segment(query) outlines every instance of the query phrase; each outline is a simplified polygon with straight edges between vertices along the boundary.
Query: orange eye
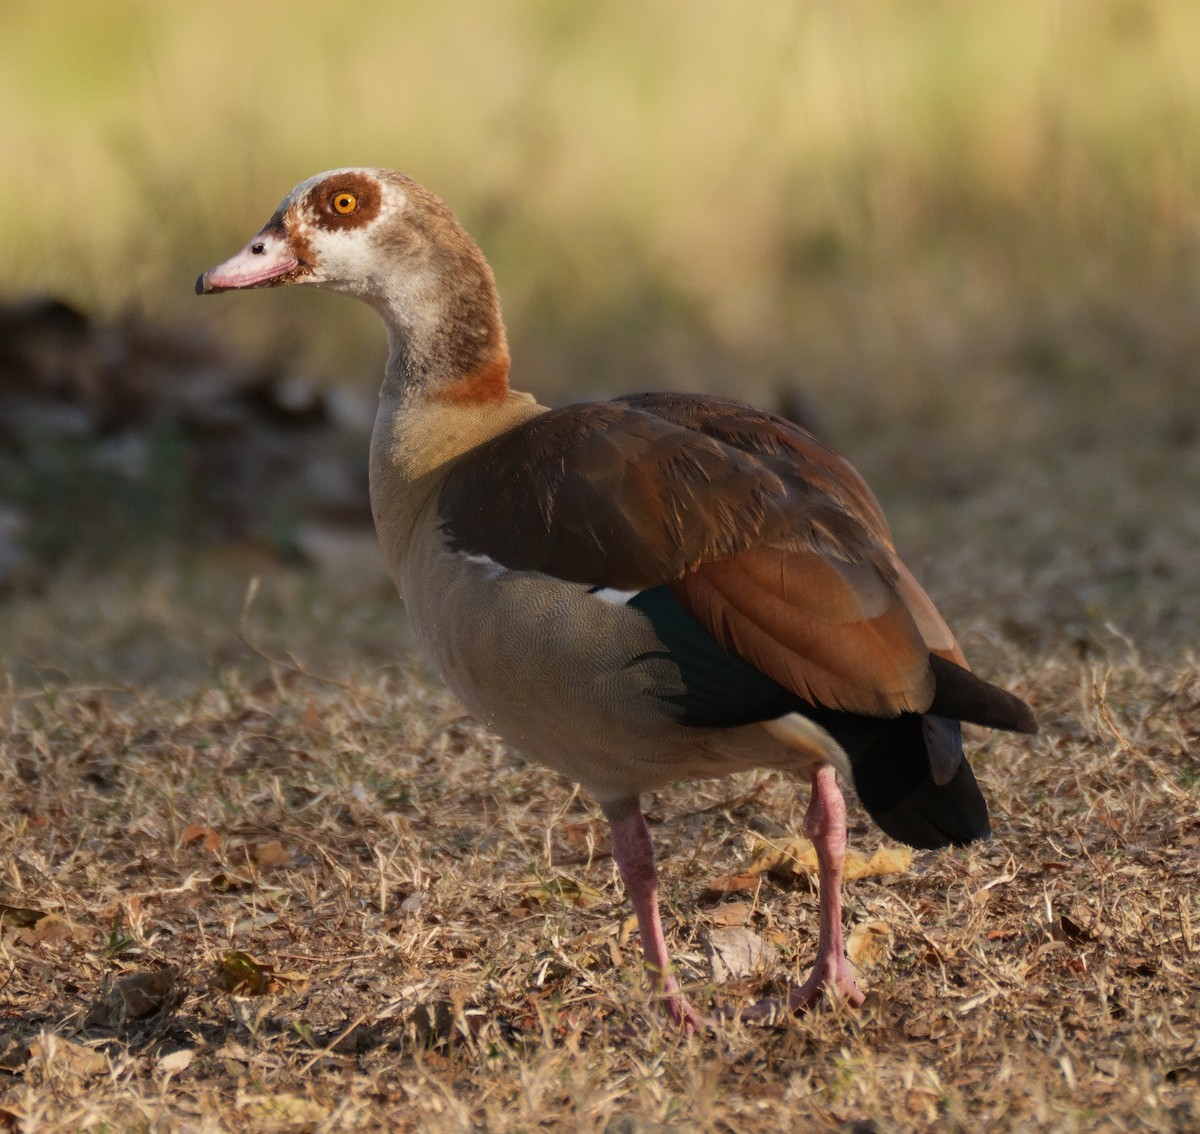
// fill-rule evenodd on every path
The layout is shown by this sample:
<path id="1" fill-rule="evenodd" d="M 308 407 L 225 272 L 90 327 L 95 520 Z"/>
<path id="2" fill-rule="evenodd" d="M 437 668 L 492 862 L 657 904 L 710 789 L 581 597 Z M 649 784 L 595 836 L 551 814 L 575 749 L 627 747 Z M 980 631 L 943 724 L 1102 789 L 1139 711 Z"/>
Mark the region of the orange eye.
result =
<path id="1" fill-rule="evenodd" d="M 358 202 L 356 196 L 348 191 L 342 191 L 334 194 L 331 201 L 334 211 L 340 215 L 348 215 L 356 210 Z"/>

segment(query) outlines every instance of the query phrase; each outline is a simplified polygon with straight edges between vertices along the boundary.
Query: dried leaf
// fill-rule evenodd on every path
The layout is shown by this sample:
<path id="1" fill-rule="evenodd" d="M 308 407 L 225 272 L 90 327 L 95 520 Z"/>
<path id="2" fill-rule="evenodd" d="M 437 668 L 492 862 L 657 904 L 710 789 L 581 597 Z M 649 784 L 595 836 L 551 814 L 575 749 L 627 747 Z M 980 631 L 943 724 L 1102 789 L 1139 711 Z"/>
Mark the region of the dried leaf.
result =
<path id="1" fill-rule="evenodd" d="M 749 925 L 755 907 L 750 902 L 732 902 L 720 905 L 712 911 L 711 918 L 714 925 L 720 927 Z"/>
<path id="2" fill-rule="evenodd" d="M 216 983 L 220 989 L 233 995 L 256 996 L 280 991 L 284 985 L 303 986 L 308 980 L 302 973 L 278 971 L 271 964 L 259 961 L 243 951 L 228 951 L 219 963 Z"/>
<path id="3" fill-rule="evenodd" d="M 181 848 L 199 840 L 204 851 L 214 855 L 219 854 L 221 842 L 220 837 L 212 827 L 201 824 L 191 824 L 182 832 L 179 842 Z"/>
<path id="4" fill-rule="evenodd" d="M 406 896 L 400 904 L 399 908 L 401 912 L 406 915 L 411 915 L 416 913 L 421 907 L 427 895 L 427 891 L 417 891 Z"/>
<path id="5" fill-rule="evenodd" d="M 6 1045 L 0 1053 L 0 1071 L 15 1073 L 22 1070 L 30 1057 L 30 1045 L 18 1037 L 8 1041 Z"/>
<path id="6" fill-rule="evenodd" d="M 234 995 L 263 995 L 269 992 L 273 983 L 272 966 L 262 964 L 243 951 L 228 951 L 222 958 L 219 964 L 217 983 L 222 990 Z"/>
<path id="7" fill-rule="evenodd" d="M 95 937 L 98 931 L 94 927 L 77 925 L 61 914 L 52 913 L 44 916 L 32 927 L 19 929 L 14 932 L 14 939 L 30 947 L 45 944 L 53 945 L 70 940 L 85 942 Z"/>
<path id="8" fill-rule="evenodd" d="M 817 856 L 814 845 L 806 838 L 796 837 L 784 843 L 763 841 L 757 847 L 749 870 L 751 874 L 769 873 L 773 876 L 786 880 L 799 876 L 816 876 L 818 872 Z M 848 881 L 869 877 L 906 873 L 911 866 L 912 850 L 906 847 L 881 847 L 869 859 L 853 849 L 847 851 L 843 864 L 843 877 Z"/>
<path id="9" fill-rule="evenodd" d="M 868 876 L 880 876 L 907 873 L 911 867 L 913 856 L 912 848 L 905 846 L 880 847 L 872 856 L 868 864 Z"/>
<path id="10" fill-rule="evenodd" d="M 703 896 L 711 898 L 733 893 L 756 893 L 762 883 L 761 875 L 756 873 L 740 873 L 736 874 L 721 876 L 710 881 L 704 888 Z"/>
<path id="11" fill-rule="evenodd" d="M 273 925 L 280 920 L 280 915 L 272 910 L 263 911 L 252 917 L 246 918 L 238 922 L 234 927 L 234 933 L 238 935 L 244 935 Z"/>
<path id="12" fill-rule="evenodd" d="M 105 1073 L 109 1064 L 103 1054 L 82 1044 L 53 1035 L 46 1035 L 32 1041 L 29 1045 L 29 1063 L 41 1062 L 60 1073 L 64 1072 L 78 1078 L 88 1078 Z"/>
<path id="13" fill-rule="evenodd" d="M 119 1028 L 128 1020 L 142 1018 L 174 1005 L 178 1000 L 176 995 L 177 971 L 174 967 L 166 966 L 157 969 L 127 974 L 112 984 L 85 1018 L 85 1027 Z"/>
<path id="14" fill-rule="evenodd" d="M 252 859 L 259 867 L 266 868 L 282 865 L 290 862 L 292 856 L 279 841 L 275 840 L 253 846 L 250 851 Z"/>
<path id="15" fill-rule="evenodd" d="M 762 971 L 773 959 L 771 949 L 758 934 L 740 925 L 713 929 L 710 933 L 708 943 L 714 983 L 721 983 L 746 977 Z"/>
<path id="16" fill-rule="evenodd" d="M 560 875 L 546 882 L 531 885 L 528 891 L 528 896 L 543 904 L 563 904 L 586 908 L 606 901 L 603 892 L 588 884 L 564 875 Z"/>
<path id="17" fill-rule="evenodd" d="M 32 928 L 42 919 L 48 916 L 47 912 L 31 909 L 15 907 L 0 903 L 0 926 L 22 929 Z"/>
<path id="18" fill-rule="evenodd" d="M 1094 935 L 1076 923 L 1071 918 L 1064 914 L 1050 927 L 1050 934 L 1056 940 L 1074 944 L 1088 942 L 1094 939 Z"/>
<path id="19" fill-rule="evenodd" d="M 939 1092 L 929 1087 L 917 1086 L 908 1090 L 905 1097 L 906 1105 L 910 1111 L 920 1116 L 923 1122 L 932 1122 L 938 1115 L 940 1108 L 941 1096 Z"/>
<path id="20" fill-rule="evenodd" d="M 254 884 L 251 879 L 229 872 L 218 872 L 210 881 L 211 888 L 220 893 L 224 893 L 252 888 Z"/>
<path id="21" fill-rule="evenodd" d="M 846 953 L 849 960 L 858 968 L 868 968 L 880 962 L 886 956 L 891 937 L 890 925 L 882 921 L 857 924 L 851 932 L 846 942 Z"/>
<path id="22" fill-rule="evenodd" d="M 186 1069 L 192 1062 L 196 1053 L 196 1049 L 180 1049 L 158 1059 L 158 1069 L 165 1074 L 177 1073 Z"/>
<path id="23" fill-rule="evenodd" d="M 816 853 L 812 843 L 807 839 L 796 837 L 784 843 L 765 841 L 758 844 L 747 872 L 754 874 L 770 873 L 778 877 L 789 878 L 799 874 L 815 874 L 817 870 Z"/>
<path id="24" fill-rule="evenodd" d="M 560 831 L 567 845 L 577 851 L 595 856 L 611 856 L 611 839 L 603 825 L 595 821 L 566 823 L 561 826 Z"/>

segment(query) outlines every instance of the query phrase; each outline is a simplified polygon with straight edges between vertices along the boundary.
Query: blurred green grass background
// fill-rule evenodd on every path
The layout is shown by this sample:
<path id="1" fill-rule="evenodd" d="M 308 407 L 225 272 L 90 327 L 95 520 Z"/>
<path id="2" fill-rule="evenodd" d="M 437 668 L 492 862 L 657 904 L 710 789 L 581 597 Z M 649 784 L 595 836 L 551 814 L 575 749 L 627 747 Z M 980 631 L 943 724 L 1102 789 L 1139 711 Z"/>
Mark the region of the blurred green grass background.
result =
<path id="1" fill-rule="evenodd" d="M 369 310 L 298 290 L 203 302 L 192 295 L 194 275 L 239 248 L 301 177 L 342 164 L 379 164 L 404 169 L 448 200 L 497 270 L 514 352 L 514 383 L 553 402 L 662 385 L 740 395 L 774 406 L 810 401 L 818 424 L 880 488 L 904 539 L 949 577 L 964 504 L 1004 559 L 1011 591 L 1028 593 L 1030 571 L 1056 571 L 1082 608 L 1097 609 L 1149 578 L 1193 576 L 1200 537 L 1200 240 L 1200 6 L 1189 0 L 846 0 L 573 4 L 550 0 L 434 4 L 113 0 L 103 5 L 61 1 L 0 7 L 0 147 L 5 166 L 0 227 L 7 293 L 51 292 L 102 316 L 134 311 L 180 326 L 201 322 L 254 355 L 279 357 L 318 380 L 371 385 L 384 355 L 383 338 Z M 1155 608 L 1163 626 L 1188 605 L 1180 588 Z M 977 585 L 996 588 L 983 555 Z"/>
<path id="2" fill-rule="evenodd" d="M 0 145 L 8 171 L 0 220 L 9 290 L 55 292 L 92 310 L 200 318 L 189 291 L 194 274 L 244 242 L 293 183 L 314 171 L 348 163 L 398 166 L 431 186 L 455 207 L 496 266 L 509 320 L 532 380 L 550 386 L 636 384 L 656 376 L 711 388 L 732 381 L 712 360 L 741 359 L 751 384 L 797 380 L 891 402 L 887 389 L 849 387 L 855 353 L 894 352 L 895 379 L 907 387 L 913 336 L 917 363 L 961 330 L 1042 310 L 1047 300 L 1101 310 L 1104 292 L 1151 295 L 1194 276 L 1200 167 L 1200 8 L 1186 0 L 1022 0 L 1001 4 L 848 0 L 730 5 L 715 2 L 583 5 L 547 1 L 337 4 L 215 1 L 196 5 L 130 0 L 97 5 L 62 1 L 0 8 Z M 355 373 L 380 350 L 367 313 L 323 313 L 293 294 L 220 311 L 220 320 L 266 350 L 293 341 L 298 326 L 335 376 Z M 1070 370 L 1033 327 L 1025 347 L 1045 370 Z"/>

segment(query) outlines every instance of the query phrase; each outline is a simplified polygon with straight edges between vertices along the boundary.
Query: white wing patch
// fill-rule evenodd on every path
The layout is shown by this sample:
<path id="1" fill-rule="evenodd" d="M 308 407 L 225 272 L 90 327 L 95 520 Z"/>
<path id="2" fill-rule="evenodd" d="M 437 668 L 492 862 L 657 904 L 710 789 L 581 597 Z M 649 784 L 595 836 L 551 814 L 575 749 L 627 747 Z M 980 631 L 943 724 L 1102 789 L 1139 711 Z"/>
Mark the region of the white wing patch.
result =
<path id="1" fill-rule="evenodd" d="M 505 575 L 513 573 L 511 569 L 498 562 L 486 554 L 457 552 L 458 560 L 480 574 L 485 582 L 495 582 Z M 626 605 L 642 592 L 638 590 L 623 590 L 605 587 L 593 587 L 588 590 L 588 595 L 614 607 Z M 542 576 L 548 580 L 560 585 L 569 585 L 551 576 Z M 542 573 L 525 571 L 520 573 L 529 575 Z"/>
<path id="2" fill-rule="evenodd" d="M 487 582 L 494 581 L 510 570 L 487 555 L 479 554 L 466 554 L 460 556 L 462 562 L 474 568 L 480 568 Z"/>
<path id="3" fill-rule="evenodd" d="M 598 599 L 611 605 L 626 605 L 633 599 L 642 592 L 622 590 L 605 587 L 598 587 L 589 589 L 589 594 Z"/>

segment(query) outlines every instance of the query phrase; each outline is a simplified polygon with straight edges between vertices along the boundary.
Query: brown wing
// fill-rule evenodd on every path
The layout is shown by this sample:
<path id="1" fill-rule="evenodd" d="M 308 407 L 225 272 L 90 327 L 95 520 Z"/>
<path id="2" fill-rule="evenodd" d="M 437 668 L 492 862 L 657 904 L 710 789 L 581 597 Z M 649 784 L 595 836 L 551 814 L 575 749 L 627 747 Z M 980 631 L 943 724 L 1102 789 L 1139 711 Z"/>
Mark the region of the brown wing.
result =
<path id="1" fill-rule="evenodd" d="M 895 590 L 916 625 L 927 650 L 968 669 L 968 663 L 949 628 L 926 593 L 896 553 L 886 520 L 875 496 L 854 468 L 816 437 L 787 420 L 733 400 L 666 393 L 628 395 L 617 400 L 720 440 L 738 450 L 755 454 L 773 467 L 782 466 L 781 475 L 798 475 L 829 496 L 885 546 L 891 570 L 895 573 Z M 864 592 L 863 616 L 874 621 L 878 601 Z"/>
<path id="2" fill-rule="evenodd" d="M 722 441 L 616 402 L 585 404 L 549 411 L 478 447 L 449 473 L 439 496 L 439 510 L 450 545 L 457 550 L 485 555 L 510 568 L 542 571 L 567 581 L 636 590 L 666 583 L 705 562 L 725 559 L 761 545 L 818 551 L 852 563 L 882 557 L 876 540 L 831 496 L 799 477 L 785 475 L 753 453 L 736 450 Z"/>
<path id="3" fill-rule="evenodd" d="M 721 644 L 788 688 L 819 704 L 875 716 L 928 709 L 935 691 L 929 649 L 958 649 L 928 599 L 895 557 L 885 520 L 873 494 L 848 464 L 802 429 L 739 403 L 668 395 L 641 396 L 550 411 L 477 449 L 449 474 L 438 502 L 450 546 L 467 553 L 485 554 L 511 569 L 535 570 L 584 584 L 638 590 L 667 583 L 683 605 Z"/>
<path id="4" fill-rule="evenodd" d="M 850 564 L 817 553 L 760 548 L 726 560 L 706 563 L 670 585 L 682 605 L 726 648 L 812 703 L 878 717 L 928 709 L 935 691 L 928 651 L 912 618 L 894 588 L 872 564 Z"/>
<path id="5" fill-rule="evenodd" d="M 818 438 L 790 421 L 737 400 L 675 393 L 643 393 L 618 397 L 613 402 L 632 407 L 717 440 L 741 452 L 751 454 L 788 478 L 798 477 L 835 501 L 839 506 L 888 547 L 892 546 L 891 534 L 878 500 L 854 468 Z"/>

